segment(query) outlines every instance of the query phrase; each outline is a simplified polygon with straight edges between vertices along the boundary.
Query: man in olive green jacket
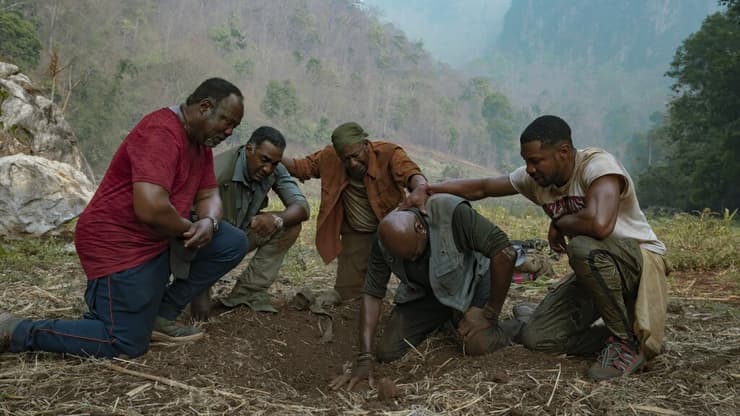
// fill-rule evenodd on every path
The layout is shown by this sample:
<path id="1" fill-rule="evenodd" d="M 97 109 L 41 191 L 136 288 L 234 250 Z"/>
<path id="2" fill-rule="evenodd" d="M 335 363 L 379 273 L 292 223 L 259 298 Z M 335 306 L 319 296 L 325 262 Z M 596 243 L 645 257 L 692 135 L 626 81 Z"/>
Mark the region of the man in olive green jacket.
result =
<path id="1" fill-rule="evenodd" d="M 229 296 L 220 301 L 227 308 L 245 305 L 256 311 L 277 312 L 271 303 L 267 291 L 277 277 L 279 269 L 288 250 L 295 242 L 301 230 L 301 223 L 310 217 L 309 204 L 295 181 L 280 162 L 286 145 L 285 139 L 279 130 L 264 126 L 256 129 L 245 145 L 225 151 L 215 157 L 214 162 L 219 191 L 223 204 L 223 219 L 246 232 L 250 251 L 257 251 L 244 271 L 238 277 L 237 282 Z M 193 314 L 198 318 L 206 318 L 210 304 L 209 293 L 192 303 Z M 286 208 L 282 211 L 263 211 L 268 205 L 268 193 L 272 188 Z"/>

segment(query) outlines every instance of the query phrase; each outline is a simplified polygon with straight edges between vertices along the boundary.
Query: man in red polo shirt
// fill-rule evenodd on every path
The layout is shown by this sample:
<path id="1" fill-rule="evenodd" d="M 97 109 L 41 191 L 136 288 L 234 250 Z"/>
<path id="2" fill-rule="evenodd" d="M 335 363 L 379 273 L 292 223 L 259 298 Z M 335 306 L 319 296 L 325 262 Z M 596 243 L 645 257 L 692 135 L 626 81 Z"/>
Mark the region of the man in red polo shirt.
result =
<path id="1" fill-rule="evenodd" d="M 212 148 L 232 134 L 243 117 L 243 96 L 237 87 L 223 79 L 213 78 L 205 81 L 188 98 L 185 104 L 160 109 L 144 117 L 127 136 L 118 149 L 95 195 L 79 218 L 75 234 L 75 242 L 80 261 L 88 279 L 85 300 L 90 310 L 82 320 L 26 320 L 7 313 L 0 314 L 0 351 L 46 351 L 105 357 L 123 355 L 134 357 L 145 353 L 152 338 L 158 337 L 171 341 L 192 341 L 204 336 L 200 328 L 175 323 L 177 316 L 188 303 L 241 261 L 248 249 L 244 233 L 226 223 L 221 223 L 222 207 L 214 174 Z M 171 252 L 190 260 L 189 273 L 169 284 Z"/>

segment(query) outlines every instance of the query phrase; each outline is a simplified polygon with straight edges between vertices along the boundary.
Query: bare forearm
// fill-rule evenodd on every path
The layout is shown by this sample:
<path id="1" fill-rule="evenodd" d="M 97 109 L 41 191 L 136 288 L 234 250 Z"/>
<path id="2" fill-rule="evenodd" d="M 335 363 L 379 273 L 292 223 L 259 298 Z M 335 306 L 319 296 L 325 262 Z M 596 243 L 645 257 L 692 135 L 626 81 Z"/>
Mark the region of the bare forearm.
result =
<path id="1" fill-rule="evenodd" d="M 382 300 L 366 294 L 364 293 L 360 311 L 360 318 L 359 341 L 361 349 L 361 352 L 366 353 L 372 352 L 372 346 L 380 315 Z"/>
<path id="2" fill-rule="evenodd" d="M 410 191 L 412 191 L 421 185 L 427 185 L 428 183 L 425 177 L 424 176 L 419 174 L 415 174 L 409 178 L 408 189 Z"/>
<path id="3" fill-rule="evenodd" d="M 274 213 L 283 219 L 284 226 L 288 227 L 296 225 L 308 219 L 308 214 L 304 208 L 298 204 L 293 204 L 286 207 L 285 211 Z"/>
<path id="4" fill-rule="evenodd" d="M 478 200 L 487 197 L 496 197 L 516 194 L 517 192 L 509 180 L 508 175 L 496 178 L 464 179 L 448 181 L 427 186 L 429 193 L 448 193 L 460 196 L 468 200 Z"/>
<path id="5" fill-rule="evenodd" d="M 553 224 L 565 235 L 571 237 L 582 235 L 598 239 L 604 239 L 613 232 L 614 224 L 603 224 L 598 221 L 596 217 L 586 209 L 584 209 L 574 214 L 564 215 L 556 220 L 553 220 Z"/>
<path id="6" fill-rule="evenodd" d="M 137 215 L 140 221 L 152 227 L 156 232 L 164 236 L 171 237 L 179 237 L 191 227 L 192 223 L 187 219 L 180 216 L 176 211 L 173 206 L 168 203 L 167 206 L 161 206 L 151 210 L 146 214 L 141 216 Z"/>
<path id="7" fill-rule="evenodd" d="M 570 237 L 578 235 L 590 235 L 591 231 L 588 225 L 591 221 L 585 221 L 576 214 L 569 215 L 564 215 L 556 220 L 552 221 L 553 225 L 564 234 Z"/>
<path id="8" fill-rule="evenodd" d="M 491 290 L 489 298 L 488 305 L 492 309 L 498 314 L 500 313 L 511 285 L 511 279 L 513 272 L 516 254 L 512 247 L 508 246 L 495 255 L 491 260 L 490 274 L 491 284 Z"/>
<path id="9" fill-rule="evenodd" d="M 171 237 L 179 237 L 190 228 L 192 224 L 188 219 L 181 217 L 169 200 L 169 195 L 163 187 L 155 184 L 143 182 L 136 182 L 133 186 L 133 203 L 134 213 L 138 221 L 151 227 L 158 233 L 164 236 Z"/>
<path id="10" fill-rule="evenodd" d="M 222 202 L 217 192 L 215 194 L 211 194 L 201 199 L 195 201 L 195 212 L 200 219 L 208 217 L 215 218 L 218 222 L 223 216 Z"/>
<path id="11" fill-rule="evenodd" d="M 585 201 L 585 207 L 576 213 L 565 215 L 553 221 L 554 225 L 564 234 L 569 237 L 583 235 L 598 239 L 604 239 L 613 233 L 616 224 L 620 202 L 619 196 L 625 184 L 625 179 L 617 175 L 606 175 L 595 180 L 586 192 Z"/>

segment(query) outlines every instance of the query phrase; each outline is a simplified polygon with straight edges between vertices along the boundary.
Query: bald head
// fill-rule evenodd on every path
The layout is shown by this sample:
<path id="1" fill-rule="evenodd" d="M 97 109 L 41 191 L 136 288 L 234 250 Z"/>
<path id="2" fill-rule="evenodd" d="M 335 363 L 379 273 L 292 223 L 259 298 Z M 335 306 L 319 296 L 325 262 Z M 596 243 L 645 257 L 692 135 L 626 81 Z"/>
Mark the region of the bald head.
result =
<path id="1" fill-rule="evenodd" d="M 420 255 L 424 250 L 426 246 L 426 230 L 422 224 L 418 221 L 416 215 L 410 211 L 393 211 L 381 220 L 378 227 L 378 235 L 380 240 L 383 245 L 393 256 L 405 259 L 414 259 Z"/>

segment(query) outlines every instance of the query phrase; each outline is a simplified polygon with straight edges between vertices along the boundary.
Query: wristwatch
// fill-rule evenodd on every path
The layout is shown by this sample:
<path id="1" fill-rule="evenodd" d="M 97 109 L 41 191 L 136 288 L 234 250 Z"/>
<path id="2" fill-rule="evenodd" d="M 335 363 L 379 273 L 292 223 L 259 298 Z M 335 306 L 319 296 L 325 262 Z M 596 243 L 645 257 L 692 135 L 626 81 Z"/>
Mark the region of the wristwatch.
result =
<path id="1" fill-rule="evenodd" d="M 284 225 L 284 221 L 282 217 L 278 216 L 279 215 L 272 214 L 272 215 L 274 219 L 274 225 L 277 230 L 281 230 L 282 229 Z"/>
<path id="2" fill-rule="evenodd" d="M 202 217 L 205 219 L 210 219 L 212 224 L 212 230 L 214 233 L 218 231 L 219 229 L 219 224 L 216 218 L 211 216 Z"/>

